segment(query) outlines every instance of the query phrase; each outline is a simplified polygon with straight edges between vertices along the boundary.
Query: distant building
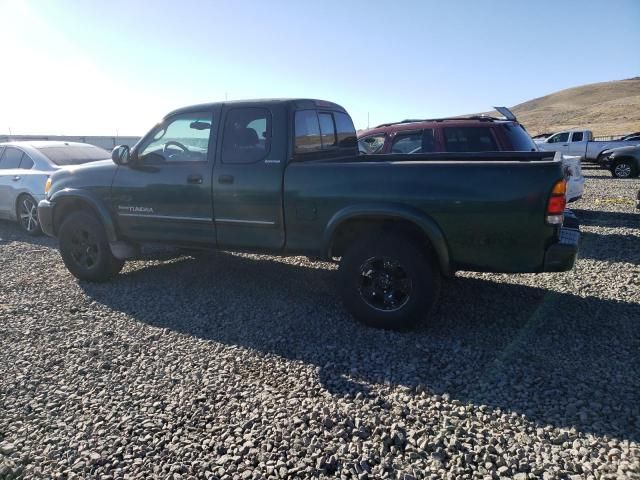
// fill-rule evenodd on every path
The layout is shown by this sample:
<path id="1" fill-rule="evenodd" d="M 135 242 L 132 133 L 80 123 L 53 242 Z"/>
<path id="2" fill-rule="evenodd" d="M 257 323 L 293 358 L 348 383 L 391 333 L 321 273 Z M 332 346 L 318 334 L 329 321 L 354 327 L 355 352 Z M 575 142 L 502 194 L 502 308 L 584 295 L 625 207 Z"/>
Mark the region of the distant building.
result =
<path id="1" fill-rule="evenodd" d="M 127 145 L 131 147 L 137 143 L 140 137 L 126 136 L 73 136 L 51 135 L 0 135 L 0 142 L 15 141 L 28 141 L 41 140 L 62 141 L 81 142 L 91 144 L 105 149 L 111 151 L 116 145 Z"/>

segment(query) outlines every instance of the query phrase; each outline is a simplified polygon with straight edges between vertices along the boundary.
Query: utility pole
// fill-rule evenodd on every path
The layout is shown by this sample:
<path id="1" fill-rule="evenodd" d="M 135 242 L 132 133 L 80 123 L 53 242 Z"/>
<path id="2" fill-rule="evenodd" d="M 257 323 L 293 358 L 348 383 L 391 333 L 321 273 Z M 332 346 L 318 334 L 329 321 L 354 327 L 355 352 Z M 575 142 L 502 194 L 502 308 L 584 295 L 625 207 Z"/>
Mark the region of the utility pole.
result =
<path id="1" fill-rule="evenodd" d="M 369 112 L 367 112 L 367 129 L 371 128 L 370 127 Z"/>

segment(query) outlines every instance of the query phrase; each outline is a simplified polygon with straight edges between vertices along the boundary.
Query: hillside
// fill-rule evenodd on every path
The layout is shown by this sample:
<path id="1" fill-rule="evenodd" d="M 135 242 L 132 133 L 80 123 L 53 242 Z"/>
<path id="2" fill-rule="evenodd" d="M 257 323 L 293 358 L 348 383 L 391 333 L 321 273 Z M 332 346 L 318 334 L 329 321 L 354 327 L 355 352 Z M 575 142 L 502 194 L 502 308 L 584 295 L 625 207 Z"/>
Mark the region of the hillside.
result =
<path id="1" fill-rule="evenodd" d="M 640 131 L 640 76 L 631 79 L 591 84 L 567 89 L 528 101 L 511 108 L 519 120 L 527 129 L 531 135 L 579 127 L 589 128 L 597 135 L 612 135 Z"/>

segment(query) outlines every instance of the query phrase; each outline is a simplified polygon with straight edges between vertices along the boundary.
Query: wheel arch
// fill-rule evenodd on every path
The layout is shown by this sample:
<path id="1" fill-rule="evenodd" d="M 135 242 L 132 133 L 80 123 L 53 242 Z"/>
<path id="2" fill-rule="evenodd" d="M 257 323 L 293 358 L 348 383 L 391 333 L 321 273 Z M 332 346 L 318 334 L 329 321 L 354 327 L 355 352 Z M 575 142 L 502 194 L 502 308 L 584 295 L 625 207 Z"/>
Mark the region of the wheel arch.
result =
<path id="1" fill-rule="evenodd" d="M 387 229 L 401 232 L 428 246 L 437 261 L 441 271 L 445 276 L 452 273 L 448 246 L 444 234 L 436 222 L 431 217 L 416 209 L 402 205 L 385 205 L 369 204 L 351 206 L 337 212 L 330 220 L 325 230 L 323 239 L 324 251 L 325 256 L 329 258 L 342 255 L 347 245 L 357 237 L 364 234 Z"/>
<path id="2" fill-rule="evenodd" d="M 56 234 L 64 218 L 73 212 L 83 210 L 88 210 L 95 214 L 104 227 L 109 242 L 116 242 L 117 238 L 116 229 L 111 214 L 101 201 L 94 195 L 86 191 L 71 189 L 66 189 L 55 193 L 50 200 L 55 206 L 53 220 L 53 226 L 54 232 Z"/>

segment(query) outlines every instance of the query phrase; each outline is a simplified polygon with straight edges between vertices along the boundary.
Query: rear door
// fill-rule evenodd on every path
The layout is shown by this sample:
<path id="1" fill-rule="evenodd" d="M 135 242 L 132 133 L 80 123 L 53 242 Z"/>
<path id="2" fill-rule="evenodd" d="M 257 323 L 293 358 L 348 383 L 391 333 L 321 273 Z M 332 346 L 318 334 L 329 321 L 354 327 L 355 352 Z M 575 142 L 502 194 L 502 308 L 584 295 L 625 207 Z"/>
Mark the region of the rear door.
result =
<path id="1" fill-rule="evenodd" d="M 286 166 L 287 152 L 288 115 L 286 108 L 279 106 L 268 108 L 261 106 L 230 106 L 223 109 L 222 135 L 213 175 L 213 197 L 217 243 L 220 248 L 228 247 L 252 250 L 278 250 L 284 246 L 285 234 L 282 204 L 283 173 Z"/>
<path id="2" fill-rule="evenodd" d="M 581 132 L 572 132 L 569 141 L 569 145 L 567 153 L 570 155 L 580 156 L 584 156 L 586 152 L 587 139 L 584 132 L 580 131 Z"/>
<path id="3" fill-rule="evenodd" d="M 137 149 L 137 160 L 134 165 L 118 167 L 111 188 L 112 205 L 120 232 L 125 236 L 132 239 L 184 244 L 215 245 L 215 230 L 211 192 L 211 179 L 219 110 L 209 111 L 203 110 L 175 114 L 167 118 L 146 136 Z"/>

